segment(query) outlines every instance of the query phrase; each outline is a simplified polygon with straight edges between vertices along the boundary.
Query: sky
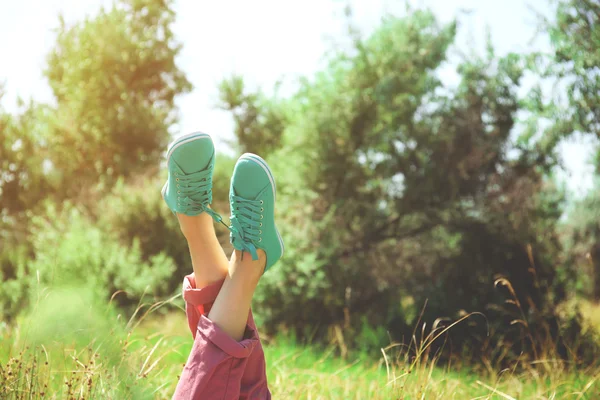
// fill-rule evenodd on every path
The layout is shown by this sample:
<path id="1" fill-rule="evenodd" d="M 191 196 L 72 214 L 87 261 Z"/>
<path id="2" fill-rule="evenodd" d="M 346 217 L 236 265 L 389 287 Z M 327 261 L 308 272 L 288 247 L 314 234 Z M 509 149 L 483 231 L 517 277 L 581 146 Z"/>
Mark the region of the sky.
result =
<path id="1" fill-rule="evenodd" d="M 218 1 L 176 0 L 175 7 L 177 18 L 173 28 L 183 48 L 177 62 L 194 86 L 193 92 L 180 97 L 177 102 L 181 118 L 174 130 L 181 134 L 199 130 L 210 133 L 216 140 L 218 150 L 225 150 L 224 140 L 232 138 L 233 124 L 228 114 L 215 108 L 218 97 L 217 86 L 220 80 L 234 73 L 241 74 L 252 87 L 272 88 L 275 82 L 282 80 L 292 88 L 295 78 L 313 73 L 322 66 L 324 55 L 345 38 L 343 11 L 347 1 L 335 0 L 305 0 L 301 2 L 278 0 L 228 0 Z M 54 43 L 59 14 L 63 15 L 68 24 L 95 13 L 102 5 L 109 6 L 113 2 L 105 0 L 0 0 L 0 81 L 5 83 L 6 95 L 2 104 L 11 111 L 15 111 L 18 97 L 45 102 L 53 102 L 51 90 L 42 75 L 46 56 Z M 413 5 L 430 7 L 443 23 L 459 17 L 458 45 L 450 59 L 456 59 L 459 51 L 483 51 L 488 27 L 498 55 L 512 51 L 549 50 L 548 38 L 536 34 L 536 11 L 546 15 L 552 14 L 548 0 L 408 0 Z M 575 197 L 582 196 L 591 185 L 592 168 L 587 162 L 590 156 L 590 143 L 581 138 L 562 145 L 561 154 L 566 171 L 560 174 Z M 355 22 L 363 32 L 370 33 L 387 12 L 402 13 L 404 0 L 351 0 Z M 449 67 L 441 77 L 451 84 L 455 76 Z"/>

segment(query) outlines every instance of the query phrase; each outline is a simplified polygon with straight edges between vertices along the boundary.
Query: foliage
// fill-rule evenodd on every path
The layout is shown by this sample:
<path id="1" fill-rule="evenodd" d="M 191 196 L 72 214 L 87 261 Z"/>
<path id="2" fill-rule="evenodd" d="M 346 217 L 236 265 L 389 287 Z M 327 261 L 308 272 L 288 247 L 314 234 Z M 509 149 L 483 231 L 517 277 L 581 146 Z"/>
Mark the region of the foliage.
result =
<path id="1" fill-rule="evenodd" d="M 424 321 L 430 326 L 439 316 L 453 321 L 465 312 L 484 311 L 494 327 L 500 327 L 491 342 L 503 341 L 514 359 L 524 352 L 535 356 L 534 342 L 523 342 L 524 331 L 517 326 L 508 329 L 507 318 L 514 319 L 513 310 L 501 310 L 507 290 L 493 288 L 500 277 L 511 282 L 533 336 L 541 341 L 547 335 L 546 325 L 557 326 L 552 303 L 564 293 L 555 278 L 554 259 L 561 249 L 554 230 L 565 194 L 542 175 L 550 161 L 538 149 L 513 145 L 511 137 L 520 103 L 518 91 L 525 64 L 517 55 L 496 56 L 490 45 L 486 57 L 470 56 L 457 67 L 461 79 L 457 87 L 442 86 L 437 74 L 454 39 L 456 24 L 440 25 L 431 13 L 417 10 L 402 18 L 387 18 L 369 38 L 355 37 L 351 50 L 336 54 L 325 69 L 303 83 L 292 101 L 281 149 L 271 157 L 278 179 L 285 240 L 293 245 L 277 270 L 269 273 L 259 293 L 260 308 L 270 330 L 281 324 L 295 328 L 298 335 L 320 338 L 333 337 L 332 328 L 346 325 L 349 345 L 353 345 L 364 317 L 371 326 L 387 326 L 394 338 L 410 338 L 415 320 L 407 320 L 399 301 L 408 295 L 418 307 L 428 302 Z M 496 345 L 477 342 L 486 325 L 482 320 L 480 325 L 462 332 L 453 340 L 455 347 L 473 346 L 485 353 Z M 553 327 L 549 338 L 557 339 L 561 333 Z"/>
<path id="2" fill-rule="evenodd" d="M 139 242 L 135 239 L 131 246 L 125 247 L 119 243 L 113 232 L 105 231 L 91 223 L 90 219 L 81 211 L 67 204 L 60 210 L 50 205 L 46 214 L 34 217 L 31 238 L 36 258 L 29 264 L 29 270 L 37 276 L 42 286 L 59 287 L 65 285 L 73 285 L 85 288 L 99 294 L 103 298 L 109 298 L 119 290 L 125 293 L 117 297 L 121 305 L 135 303 L 146 293 L 153 295 L 164 295 L 169 293 L 168 279 L 175 269 L 174 261 L 161 252 L 151 257 L 147 261 L 143 260 Z"/>
<path id="3" fill-rule="evenodd" d="M 41 199 L 54 198 L 58 200 L 77 197 L 81 201 L 89 201 L 85 193 L 102 191 L 111 185 L 121 176 L 128 176 L 157 166 L 169 138 L 169 128 L 177 119 L 176 96 L 191 90 L 191 85 L 174 61 L 181 48 L 175 39 L 171 28 L 174 18 L 171 1 L 158 0 L 124 0 L 116 3 L 108 10 L 102 9 L 99 15 L 68 27 L 61 18 L 57 41 L 49 56 L 45 74 L 54 94 L 55 105 L 21 104 L 22 110 L 16 115 L 9 115 L 0 108 L 0 167 L 4 172 L 0 178 L 0 204 L 3 215 L 14 216 L 23 211 L 33 209 Z"/>
<path id="4" fill-rule="evenodd" d="M 574 203 L 568 219 L 565 223 L 564 236 L 566 247 L 565 251 L 566 263 L 580 284 L 577 288 L 580 295 L 590 296 L 596 300 L 600 300 L 600 186 L 597 181 L 595 187 L 582 199 Z"/>
<path id="5" fill-rule="evenodd" d="M 600 23 L 600 4 L 593 0 L 562 0 L 555 3 L 554 15 L 543 17 L 540 30 L 548 35 L 552 46 L 551 53 L 534 52 L 526 55 L 528 70 L 535 82 L 523 102 L 524 120 L 525 124 L 523 132 L 520 136 L 520 144 L 535 147 L 553 157 L 557 161 L 556 149 L 563 140 L 579 133 L 598 138 L 600 134 L 600 104 L 597 94 L 600 90 L 600 36 L 598 27 Z M 596 152 L 596 168 L 600 168 L 600 152 Z"/>
<path id="6" fill-rule="evenodd" d="M 11 241 L 3 240 L 3 244 L 8 251 L 2 251 L 0 254 L 0 281 L 2 284 L 2 290 L 0 290 L 0 321 L 12 321 L 19 311 L 24 307 L 27 302 L 30 286 L 33 285 L 35 278 L 30 275 L 28 265 L 30 258 L 29 250 L 26 245 L 21 244 Z"/>
<path id="7" fill-rule="evenodd" d="M 170 291 L 179 289 L 184 276 L 190 273 L 192 269 L 187 244 L 180 230 L 177 219 L 165 204 L 160 194 L 161 188 L 166 178 L 160 177 L 137 176 L 127 182 L 122 180 L 117 183 L 109 194 L 100 201 L 96 210 L 97 225 L 105 232 L 112 232 L 123 246 L 139 246 L 141 260 L 148 262 L 154 257 L 162 253 L 174 261 L 175 269 L 165 284 Z M 228 210 L 229 177 L 233 167 L 235 160 L 225 155 L 218 155 L 213 180 L 213 196 L 215 200 L 212 207 L 226 217 Z M 217 224 L 215 229 L 223 247 L 229 250 L 229 232 L 221 224 Z"/>
<path id="8" fill-rule="evenodd" d="M 181 47 L 174 39 L 172 28 L 175 16 L 171 1 L 155 0 L 122 0 L 94 17 L 69 27 L 61 20 L 56 45 L 48 57 L 48 66 L 45 72 L 58 105 L 55 111 L 56 124 L 49 140 L 54 168 L 63 172 L 65 181 L 76 180 L 80 185 L 101 180 L 111 183 L 119 176 L 129 176 L 139 171 L 156 166 L 169 139 L 169 128 L 176 120 L 175 96 L 190 90 L 191 86 L 174 61 Z M 67 188 L 77 191 L 77 184 Z"/>
<path id="9" fill-rule="evenodd" d="M 220 98 L 219 108 L 230 111 L 234 119 L 236 141 L 232 144 L 242 152 L 259 153 L 265 157 L 281 146 L 281 140 L 287 117 L 285 113 L 285 106 L 276 98 L 272 99 L 261 92 L 248 92 L 242 76 L 234 75 L 219 84 Z"/>
<path id="10" fill-rule="evenodd" d="M 590 133 L 600 136 L 600 100 L 598 96 L 600 89 L 600 3 L 592 0 L 571 0 L 558 3 L 556 22 L 549 27 L 549 32 L 555 52 L 555 60 L 558 65 L 559 76 L 566 78 L 569 82 L 568 87 L 568 98 L 570 105 L 570 115 L 574 130 Z"/>
<path id="11" fill-rule="evenodd" d="M 594 363 L 596 343 L 580 334 L 585 331 L 576 308 L 558 306 L 575 286 L 579 294 L 598 294 L 598 288 L 578 287 L 578 282 L 599 282 L 598 259 L 597 192 L 578 203 L 565 224 L 560 223 L 567 195 L 552 174 L 560 141 L 574 132 L 598 134 L 598 6 L 591 0 L 568 0 L 558 4 L 556 21 L 545 24 L 555 48 L 551 58 L 536 54 L 496 54 L 491 43 L 484 55 L 468 53 L 456 66 L 457 84 L 442 81 L 458 27 L 456 22 L 441 24 L 430 11 L 409 9 L 403 17 L 387 16 L 368 37 L 351 30 L 349 46 L 332 50 L 323 69 L 299 80 L 296 91 L 287 97 L 249 88 L 242 76 L 233 76 L 220 83 L 219 107 L 230 112 L 235 123 L 233 147 L 240 152 L 254 152 L 268 158 L 278 182 L 277 218 L 288 250 L 280 264 L 262 278 L 254 306 L 268 331 L 287 330 L 305 342 L 332 343 L 344 357 L 357 348 L 370 355 L 391 338 L 408 344 L 407 360 L 420 354 L 413 342 L 427 340 L 429 326 L 440 330 L 470 313 L 480 312 L 447 332 L 430 343 L 423 371 L 440 360 L 440 348 L 488 366 L 525 367 L 542 359 L 573 358 L 573 363 Z M 175 219 L 158 195 L 165 178 L 158 170 L 177 115 L 176 97 L 192 88 L 175 61 L 181 47 L 171 31 L 175 16 L 172 0 L 118 0 L 113 6 L 72 26 L 60 21 L 57 43 L 47 58 L 46 74 L 55 100 L 49 105 L 21 101 L 18 112 L 12 115 L 0 108 L 0 268 L 2 314 L 8 320 L 56 285 L 77 284 L 106 299 L 120 289 L 128 294 L 116 297 L 122 306 L 134 304 L 142 295 L 168 296 L 180 287 L 182 276 L 191 271 L 187 247 Z M 214 179 L 214 208 L 226 216 L 229 179 L 236 158 L 219 154 Z M 523 98 L 523 77 L 530 72 L 542 79 L 555 79 L 567 93 L 567 101 L 544 93 L 541 82 Z M 427 392 L 426 382 L 418 382 L 419 395 L 452 393 L 452 389 Z M 228 232 L 218 224 L 217 235 L 228 252 Z M 350 393 L 347 386 L 332 394 Z"/>
<path id="12" fill-rule="evenodd" d="M 284 239 L 293 244 L 280 267 L 278 276 L 266 285 L 263 307 L 274 310 L 272 320 L 299 326 L 306 325 L 307 317 L 319 325 L 339 322 L 344 316 L 347 292 L 351 292 L 351 309 L 358 314 L 363 314 L 362 304 L 385 302 L 377 281 L 369 268 L 365 268 L 367 253 L 374 244 L 414 228 L 399 224 L 400 216 L 390 212 L 394 205 L 395 195 L 407 179 L 394 171 L 403 162 L 392 157 L 403 138 L 393 139 L 414 124 L 388 111 L 395 110 L 408 117 L 416 113 L 427 94 L 435 89 L 437 82 L 434 71 L 443 60 L 454 35 L 454 24 L 439 28 L 430 13 L 418 13 L 412 17 L 384 21 L 383 26 L 368 40 L 356 42 L 354 50 L 357 54 L 341 54 L 333 59 L 326 70 L 318 73 L 313 82 L 306 80 L 299 92 L 290 115 L 295 116 L 284 133 L 285 146 L 274 163 L 283 205 L 281 214 L 295 230 L 284 233 Z M 287 291 L 294 287 L 299 296 L 288 296 Z M 387 305 L 383 305 L 384 312 L 376 314 L 386 318 Z M 285 284 L 275 284 L 280 278 Z"/>
<path id="13" fill-rule="evenodd" d="M 48 136 L 47 113 L 49 108 L 32 102 L 25 104 L 20 100 L 20 109 L 18 115 L 10 115 L 0 107 L 0 169 L 2 173 L 0 177 L 0 215 L 4 218 L 13 217 L 26 210 L 32 209 L 38 202 L 54 192 L 56 188 L 56 178 L 45 169 L 45 160 L 48 155 L 48 150 L 44 143 Z M 0 89 L 0 101 L 3 93 Z"/>
<path id="14" fill-rule="evenodd" d="M 578 132 L 600 138 L 600 52 L 600 2 L 589 0 L 570 0 L 558 2 L 555 21 L 545 21 L 553 47 L 553 58 L 549 74 L 563 84 L 558 86 L 561 91 L 565 87 L 567 96 L 564 102 L 557 93 L 558 100 L 552 98 L 554 104 L 547 107 L 553 114 L 551 129 L 560 132 L 565 136 Z M 594 187 L 585 198 L 575 203 L 567 221 L 565 239 L 567 246 L 564 257 L 569 271 L 579 279 L 579 291 L 592 296 L 595 300 L 600 299 L 600 229 L 597 222 L 600 211 L 598 200 L 598 188 L 597 175 Z M 596 174 L 600 172 L 600 149 L 596 140 L 595 144 L 596 160 Z"/>
<path id="15" fill-rule="evenodd" d="M 170 292 L 181 286 L 182 277 L 191 269 L 188 247 L 179 230 L 177 219 L 165 205 L 160 195 L 160 191 L 164 181 L 148 178 L 138 177 L 130 185 L 121 181 L 116 184 L 110 194 L 101 200 L 98 208 L 97 225 L 104 231 L 113 233 L 123 247 L 138 246 L 141 260 L 147 262 L 159 254 L 164 254 L 172 260 L 174 268 L 164 284 Z"/>
<path id="16" fill-rule="evenodd" d="M 35 278 L 31 276 L 30 260 L 41 256 L 49 265 L 36 260 L 36 266 L 46 272 L 55 262 L 47 258 L 51 243 L 45 243 L 34 249 L 30 233 L 32 217 L 44 213 L 44 202 L 53 201 L 59 204 L 65 199 L 69 199 L 91 210 L 119 178 L 150 171 L 154 173 L 167 143 L 171 126 L 177 119 L 176 96 L 190 90 L 191 86 L 175 61 L 181 47 L 171 31 L 175 16 L 171 1 L 155 0 L 123 0 L 70 27 L 61 19 L 57 34 L 57 42 L 48 56 L 45 73 L 55 98 L 51 105 L 19 101 L 19 109 L 13 116 L 0 107 L 0 253 L 2 286 L 11 290 L 0 294 L 3 315 L 12 317 L 24 300 L 26 289 Z M 70 246 L 86 248 L 84 239 L 91 239 L 97 246 L 108 245 L 107 249 L 86 250 L 76 263 L 79 268 L 86 257 L 93 258 L 94 267 L 105 261 L 124 272 L 105 272 L 100 279 L 108 292 L 123 283 L 109 281 L 127 274 L 129 262 L 144 268 L 160 262 L 160 250 L 143 259 L 137 244 L 131 249 L 120 248 L 112 231 L 108 240 L 103 238 L 105 232 L 84 222 L 78 228 L 89 228 L 82 237 L 72 236 L 74 243 L 62 242 L 64 251 Z M 67 221 L 52 221 L 47 224 L 54 234 L 67 231 Z M 144 279 L 128 284 L 135 294 L 141 294 Z M 166 259 L 157 272 L 172 269 L 171 261 Z M 57 211 L 54 217 L 67 219 L 71 214 Z M 168 289 L 157 284 L 155 288 L 161 293 Z M 81 277 L 82 272 L 72 270 L 68 273 Z M 112 257 L 105 252 L 116 251 Z M 47 253 L 35 254 L 39 250 Z"/>

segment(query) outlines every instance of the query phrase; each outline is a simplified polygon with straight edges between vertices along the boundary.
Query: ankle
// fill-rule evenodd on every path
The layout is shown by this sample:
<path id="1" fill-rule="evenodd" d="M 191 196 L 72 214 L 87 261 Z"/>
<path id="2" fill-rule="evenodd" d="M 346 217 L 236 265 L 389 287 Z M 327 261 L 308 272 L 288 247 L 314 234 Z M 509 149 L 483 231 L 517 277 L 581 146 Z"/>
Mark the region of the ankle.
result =
<path id="1" fill-rule="evenodd" d="M 236 250 L 232 256 L 229 268 L 229 276 L 239 275 L 242 280 L 255 287 L 263 274 L 266 263 L 266 254 L 262 249 L 258 249 L 258 260 L 252 260 L 251 254 L 249 253 Z"/>
<path id="2" fill-rule="evenodd" d="M 182 214 L 177 214 L 178 219 L 181 231 L 188 241 L 188 242 L 196 239 L 200 236 L 204 236 L 212 230 L 214 233 L 213 221 L 212 217 L 206 213 L 202 213 L 196 216 L 189 216 Z"/>

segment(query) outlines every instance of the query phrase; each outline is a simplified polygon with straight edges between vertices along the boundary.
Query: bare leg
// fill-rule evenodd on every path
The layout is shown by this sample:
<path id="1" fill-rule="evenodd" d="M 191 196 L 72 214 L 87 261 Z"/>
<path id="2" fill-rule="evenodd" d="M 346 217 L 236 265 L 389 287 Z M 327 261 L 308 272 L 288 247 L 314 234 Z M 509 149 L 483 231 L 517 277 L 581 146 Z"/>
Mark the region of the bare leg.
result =
<path id="1" fill-rule="evenodd" d="M 231 257 L 229 265 L 229 270 L 222 287 L 213 305 L 208 317 L 212 321 L 236 341 L 240 341 L 243 338 L 250 311 L 251 301 L 256 287 L 265 267 L 266 261 L 266 256 L 263 250 L 258 249 L 258 260 L 253 261 L 249 253 L 245 253 L 242 260 L 242 252 L 235 250 Z"/>
<path id="2" fill-rule="evenodd" d="M 195 216 L 189 216 L 181 214 L 177 214 L 181 230 L 186 238 L 190 252 L 197 288 L 201 288 L 224 279 L 228 271 L 228 260 L 216 236 L 212 217 L 205 213 Z"/>

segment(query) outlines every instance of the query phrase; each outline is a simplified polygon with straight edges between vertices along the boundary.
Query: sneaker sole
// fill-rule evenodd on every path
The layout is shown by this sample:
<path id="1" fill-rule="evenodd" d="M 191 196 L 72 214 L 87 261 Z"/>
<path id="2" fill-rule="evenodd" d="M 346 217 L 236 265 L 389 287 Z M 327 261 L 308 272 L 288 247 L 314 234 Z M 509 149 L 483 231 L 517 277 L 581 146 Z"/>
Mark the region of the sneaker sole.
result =
<path id="1" fill-rule="evenodd" d="M 182 145 L 199 139 L 206 138 L 211 138 L 209 134 L 198 132 L 188 134 L 184 135 L 178 138 L 172 143 L 169 146 L 167 154 L 167 166 L 173 151 Z"/>
<path id="2" fill-rule="evenodd" d="M 244 153 L 239 159 L 243 159 L 255 162 L 256 163 L 263 168 L 263 169 L 267 174 L 269 178 L 272 188 L 274 199 L 275 202 L 276 198 L 276 186 L 274 177 L 272 173 L 265 160 L 257 155 L 250 153 Z M 275 228 L 278 238 L 280 245 L 281 251 L 281 256 L 282 258 L 284 253 L 285 247 L 283 241 L 277 227 Z"/>

